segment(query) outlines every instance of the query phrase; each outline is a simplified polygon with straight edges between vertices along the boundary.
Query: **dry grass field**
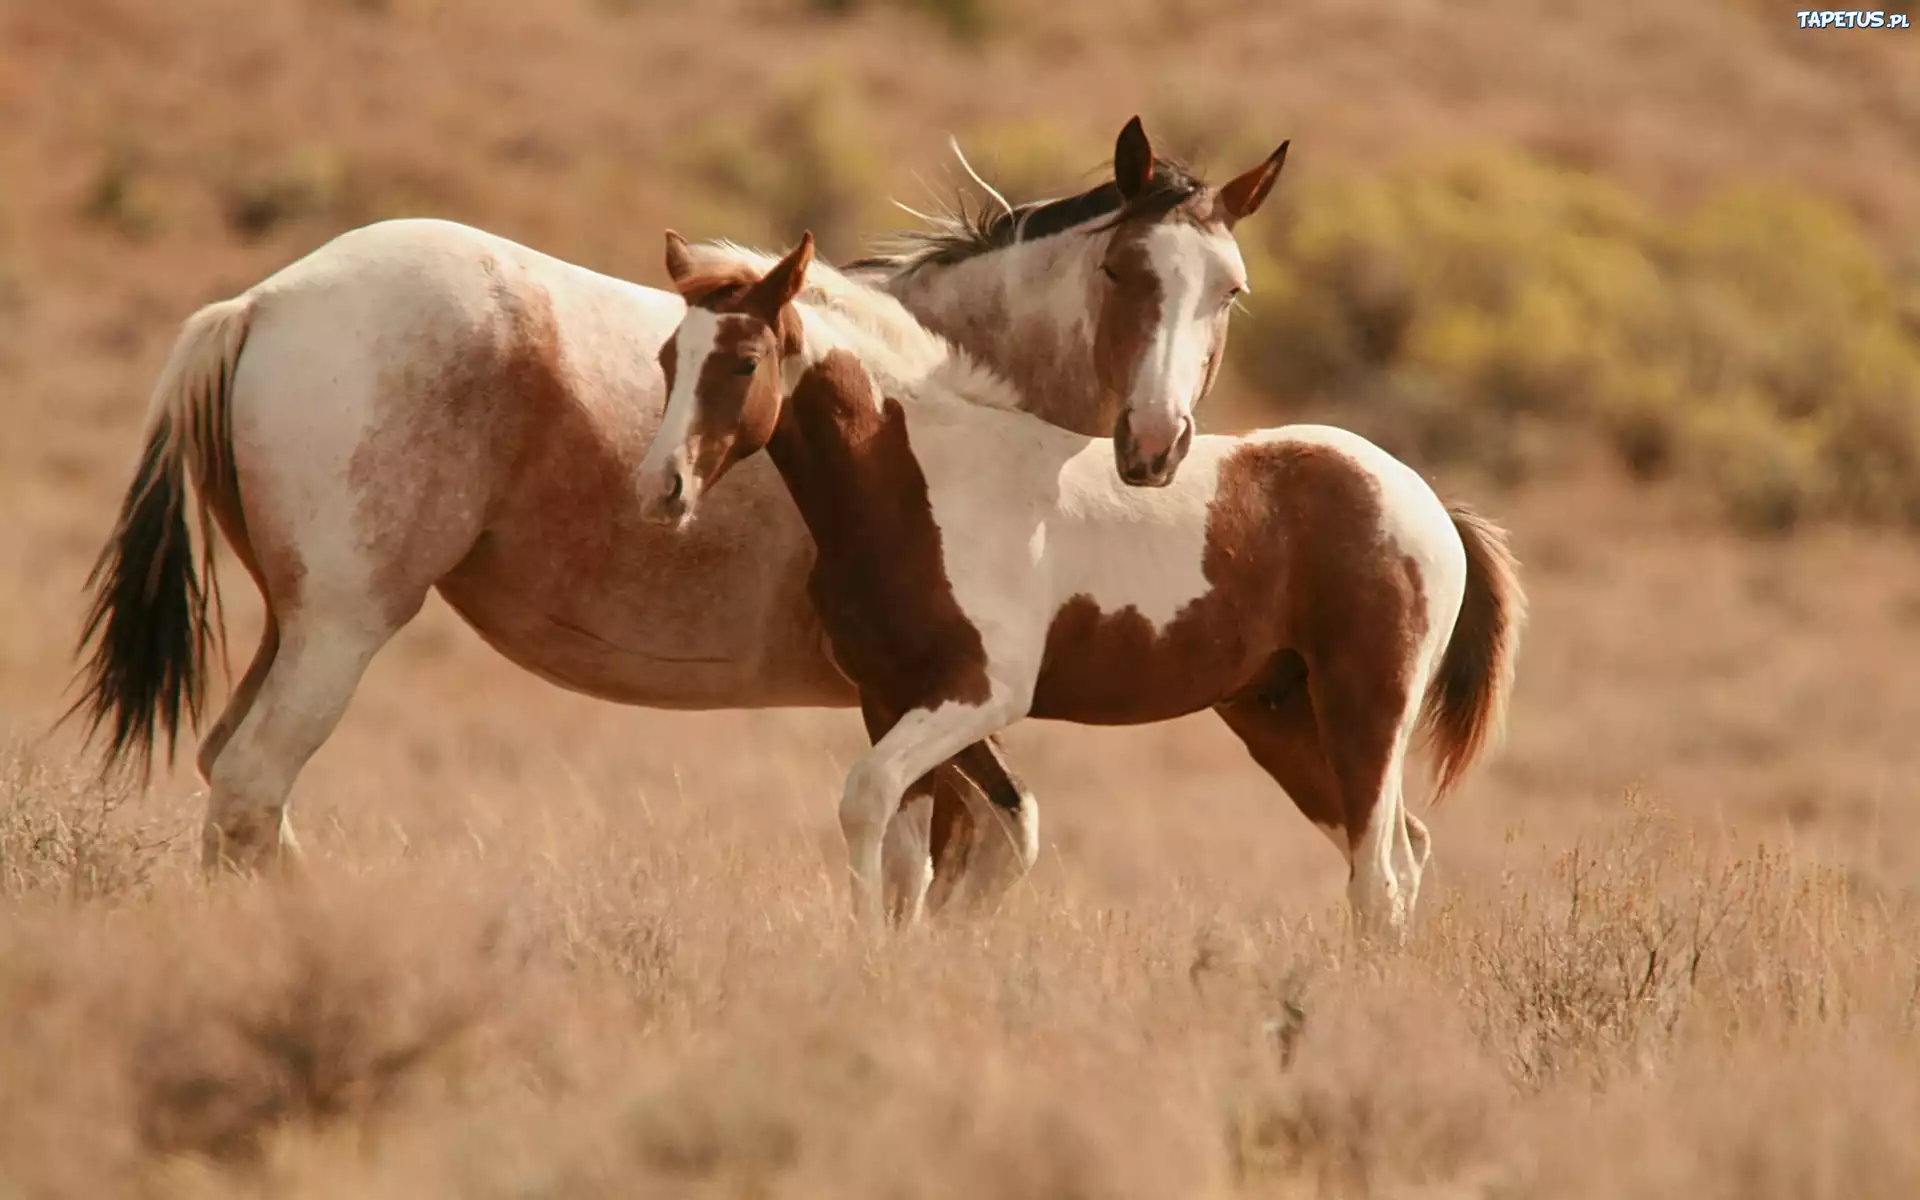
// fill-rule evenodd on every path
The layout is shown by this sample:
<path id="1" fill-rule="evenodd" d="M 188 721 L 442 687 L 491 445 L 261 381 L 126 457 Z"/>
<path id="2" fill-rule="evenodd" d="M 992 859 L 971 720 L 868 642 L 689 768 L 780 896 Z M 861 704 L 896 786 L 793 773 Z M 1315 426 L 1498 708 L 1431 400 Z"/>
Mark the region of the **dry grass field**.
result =
<path id="1" fill-rule="evenodd" d="M 1895 1197 L 1920 1192 L 1920 554 L 1898 482 L 1919 453 L 1920 299 L 1920 33 L 1801 31 L 1789 5 L 1342 0 L 866 0 L 554 0 L 0 0 L 0 1196 L 629 1197 Z M 1512 529 L 1533 604 L 1507 743 L 1429 822 L 1437 845 L 1413 945 L 1400 956 L 1360 955 L 1343 938 L 1340 860 L 1211 717 L 1135 731 L 1023 725 L 1007 744 L 1042 799 L 1043 862 L 1001 912 L 871 943 L 847 929 L 834 798 L 863 734 L 852 712 L 652 713 L 565 695 L 494 658 L 438 601 L 379 658 L 341 730 L 303 775 L 293 813 L 314 869 L 301 889 L 198 877 L 199 781 L 179 768 L 138 794 L 99 787 L 57 717 L 67 700 L 85 576 L 131 470 L 146 394 L 180 320 L 359 222 L 406 213 L 466 220 L 606 271 L 659 285 L 660 227 L 776 244 L 809 224 L 840 257 L 948 173 L 943 134 L 957 131 L 982 165 L 1029 189 L 1082 183 L 1130 114 L 1215 161 L 1295 140 L 1275 211 L 1262 214 L 1252 305 L 1209 422 L 1269 421 L 1350 413 Z M 1818 206 L 1831 260 L 1784 238 L 1771 316 L 1714 306 L 1760 433 L 1695 442 L 1684 407 L 1654 413 L 1679 444 L 1672 470 L 1626 472 L 1611 385 L 1580 418 L 1467 406 L 1479 368 L 1435 376 L 1467 397 L 1412 410 L 1388 387 L 1457 361 L 1420 346 L 1366 374 L 1298 377 L 1272 363 L 1324 307 L 1289 239 L 1324 227 L 1307 201 L 1335 178 L 1385 179 L 1411 156 L 1488 144 L 1618 195 L 1696 241 L 1633 243 L 1706 261 L 1696 206 L 1731 187 L 1784 188 Z M 1526 458 L 1436 448 L 1454 412 L 1493 438 L 1548 422 L 1550 447 Z M 1857 343 L 1810 319 L 1820 281 L 1849 271 L 1835 320 L 1874 331 Z M 241 572 L 226 573 L 235 653 L 250 649 L 259 610 Z M 1762 351 L 1782 340 L 1833 373 L 1790 388 Z M 1440 316 L 1457 292 L 1424 282 L 1411 293 Z"/>

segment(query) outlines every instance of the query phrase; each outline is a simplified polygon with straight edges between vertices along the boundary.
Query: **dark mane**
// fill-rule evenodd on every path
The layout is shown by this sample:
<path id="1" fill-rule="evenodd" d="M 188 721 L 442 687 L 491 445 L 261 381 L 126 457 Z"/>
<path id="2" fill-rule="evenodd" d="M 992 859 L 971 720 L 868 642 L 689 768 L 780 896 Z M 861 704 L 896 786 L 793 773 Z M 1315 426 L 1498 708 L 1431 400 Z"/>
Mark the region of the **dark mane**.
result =
<path id="1" fill-rule="evenodd" d="M 950 213 L 937 218 L 926 228 L 900 231 L 885 238 L 876 253 L 847 263 L 843 271 L 881 271 L 906 274 L 927 266 L 950 266 L 1017 243 L 1053 236 L 1104 217 L 1110 218 L 1101 229 L 1129 220 L 1159 221 L 1203 191 L 1206 185 L 1181 163 L 1157 158 L 1148 185 L 1130 201 L 1124 201 L 1112 179 L 1073 196 L 1015 206 L 1012 210 L 984 208 L 970 212 L 965 193 L 959 193 Z"/>

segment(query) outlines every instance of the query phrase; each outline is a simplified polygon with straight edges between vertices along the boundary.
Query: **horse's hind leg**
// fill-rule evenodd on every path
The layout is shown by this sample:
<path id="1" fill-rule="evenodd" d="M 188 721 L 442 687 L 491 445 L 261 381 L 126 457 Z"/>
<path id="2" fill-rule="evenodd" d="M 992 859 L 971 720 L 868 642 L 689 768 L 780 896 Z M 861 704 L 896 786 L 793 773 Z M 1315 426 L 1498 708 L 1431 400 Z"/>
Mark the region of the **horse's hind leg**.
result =
<path id="1" fill-rule="evenodd" d="M 1404 805 L 1404 765 L 1417 719 L 1419 691 L 1425 675 L 1375 653 L 1357 649 L 1352 661 L 1337 663 L 1333 670 L 1310 670 L 1308 689 L 1331 777 L 1337 785 L 1352 853 L 1348 900 L 1361 933 L 1401 942 L 1411 917 L 1428 846 L 1425 828 L 1409 822 Z"/>
<path id="2" fill-rule="evenodd" d="M 950 766 L 935 773 L 935 787 L 929 846 L 933 876 L 926 900 L 927 912 L 937 915 L 952 901 L 958 886 L 966 879 L 978 840 L 978 832 L 969 795 L 975 790 L 963 774 Z"/>
<path id="3" fill-rule="evenodd" d="M 1037 803 L 1027 786 L 1015 775 L 991 738 L 967 748 L 914 784 L 889 824 L 883 844 L 883 869 L 888 912 L 897 924 L 914 924 L 923 914 L 941 912 L 958 897 L 962 907 L 977 911 L 991 906 L 1032 867 L 1037 857 Z"/>
<path id="4" fill-rule="evenodd" d="M 992 738 L 971 745 L 912 784 L 887 826 L 882 845 L 883 896 L 887 913 L 897 925 L 913 925 L 927 912 L 944 909 L 962 881 L 972 884 L 971 899 L 976 905 L 996 897 L 1028 870 L 1037 854 L 1037 807 L 1030 792 L 1007 765 Z M 899 715 L 869 696 L 862 696 L 862 713 L 870 738 L 877 743 L 895 724 Z"/>
<path id="5" fill-rule="evenodd" d="M 213 767 L 234 731 L 250 710 L 277 655 L 280 642 L 277 616 L 269 609 L 266 614 L 260 641 L 251 664 L 234 690 L 227 704 L 202 741 L 197 757 L 197 765 L 203 778 L 211 781 Z"/>
<path id="6" fill-rule="evenodd" d="M 1302 814 L 1334 844 L 1351 868 L 1352 851 L 1339 787 L 1322 746 L 1320 734 L 1303 674 L 1276 681 L 1272 687 L 1217 705 L 1215 711 L 1246 747 L 1255 761 L 1278 783 Z"/>
<path id="7" fill-rule="evenodd" d="M 282 619 L 267 638 L 223 719 L 238 711 L 229 730 L 214 729 L 201 756 L 211 792 L 203 835 L 203 863 L 209 870 L 226 865 L 249 871 L 299 853 L 287 819 L 287 799 L 303 766 L 334 731 L 371 659 L 406 620 L 375 616 L 377 606 L 351 606 L 329 611 L 302 607 Z M 418 601 L 404 612 L 407 619 L 418 609 Z"/>
<path id="8" fill-rule="evenodd" d="M 962 906 L 976 911 L 989 908 L 1032 869 L 1038 858 L 1038 805 L 1031 791 L 1010 766 L 996 740 L 990 737 L 965 748 L 944 768 L 935 795 L 934 825 L 935 881 L 928 907 L 936 913 L 957 899 Z"/>
<path id="9" fill-rule="evenodd" d="M 1328 761 L 1304 676 L 1268 694 L 1239 698 L 1217 706 L 1215 711 L 1243 743 L 1256 762 L 1279 784 L 1303 815 L 1330 840 L 1352 869 L 1353 858 L 1340 786 Z M 1417 871 L 1425 865 L 1431 845 L 1428 830 L 1415 814 L 1402 812 Z"/>

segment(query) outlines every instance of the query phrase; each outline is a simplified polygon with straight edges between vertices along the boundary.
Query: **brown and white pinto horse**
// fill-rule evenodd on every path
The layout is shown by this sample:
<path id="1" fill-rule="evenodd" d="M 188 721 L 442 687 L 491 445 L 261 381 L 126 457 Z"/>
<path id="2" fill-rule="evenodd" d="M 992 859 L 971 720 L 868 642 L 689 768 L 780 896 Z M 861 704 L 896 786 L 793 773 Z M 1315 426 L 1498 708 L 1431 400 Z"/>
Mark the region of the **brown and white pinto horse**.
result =
<path id="1" fill-rule="evenodd" d="M 603 276 L 473 228 L 436 220 L 383 222 L 344 234 L 236 297 L 206 306 L 186 321 L 153 392 L 140 462 L 92 578 L 79 715 L 106 738 L 106 763 L 150 766 L 157 739 L 171 758 L 182 724 L 198 720 L 218 614 L 210 564 L 193 562 L 193 525 L 207 555 L 216 522 L 266 601 L 262 643 L 197 754 L 210 790 L 203 856 L 248 869 L 296 852 L 286 805 L 298 774 L 335 728 L 370 660 L 436 588 L 488 644 L 525 669 L 572 690 L 629 704 L 678 709 L 853 705 L 857 695 L 830 663 L 804 587 L 814 547 L 772 469 L 752 467 L 680 537 L 642 521 L 635 474 L 663 411 L 665 387 L 654 353 L 685 311 L 679 295 Z M 1155 159 L 1136 119 L 1117 142 L 1115 179 L 1076 197 L 1021 209 L 1011 221 L 933 231 L 919 252 L 866 264 L 869 278 L 927 296 L 943 316 L 1008 349 L 1006 371 L 1046 368 L 1020 351 L 1036 339 L 1080 361 L 1102 351 L 1114 365 L 1073 393 L 1051 390 L 1047 419 L 1090 430 L 1110 430 L 1128 405 L 1151 405 L 1163 347 L 1218 347 L 1227 314 L 1175 305 L 1188 260 L 1235 258 L 1229 224 L 1258 208 L 1279 166 L 1271 159 L 1216 190 Z M 985 743 L 940 772 L 942 804 L 957 827 L 989 797 L 1031 830 L 1033 801 Z M 1134 272 L 1111 282 L 1099 270 L 1108 249 Z"/>
<path id="2" fill-rule="evenodd" d="M 693 528 L 696 506 L 725 497 L 720 477 L 768 452 L 819 549 L 807 585 L 839 666 L 857 686 L 876 744 L 849 772 L 840 808 L 857 913 L 877 919 L 890 825 L 925 826 L 927 801 L 905 797 L 913 782 L 953 754 L 1027 716 L 1092 724 L 1142 724 L 1214 708 L 1297 804 L 1348 855 L 1350 905 L 1363 931 L 1401 937 L 1415 901 L 1429 838 L 1402 803 L 1404 759 L 1423 723 L 1436 744 L 1440 794 L 1454 785 L 1502 721 L 1525 603 L 1503 532 L 1464 509 L 1447 509 L 1418 474 L 1358 435 L 1315 425 L 1194 438 L 1179 478 L 1158 489 L 1126 488 L 1108 466 L 1111 445 L 1037 420 L 999 377 L 886 303 L 824 266 L 810 271 L 811 237 L 764 273 L 701 263 L 669 232 L 667 266 L 691 308 L 660 354 L 670 388 L 666 416 L 640 470 L 645 515 L 671 528 Z"/>

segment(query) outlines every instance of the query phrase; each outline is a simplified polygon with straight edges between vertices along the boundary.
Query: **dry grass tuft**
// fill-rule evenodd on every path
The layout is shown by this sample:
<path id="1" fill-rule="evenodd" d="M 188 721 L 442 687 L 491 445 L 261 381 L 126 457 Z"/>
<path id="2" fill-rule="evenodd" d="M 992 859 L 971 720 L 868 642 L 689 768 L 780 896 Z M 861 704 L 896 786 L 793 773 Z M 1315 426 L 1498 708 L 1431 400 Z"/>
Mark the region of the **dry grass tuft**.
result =
<path id="1" fill-rule="evenodd" d="M 350 1182 L 362 1194 L 1041 1197 L 1581 1194 L 1594 1146 L 1620 1146 L 1617 1186 L 1644 1195 L 1737 1172 L 1764 1196 L 1831 1179 L 1866 1192 L 1912 1176 L 1900 1121 L 1915 1114 L 1920 957 L 1911 909 L 1790 854 L 1694 839 L 1666 813 L 1636 802 L 1623 823 L 1561 855 L 1519 844 L 1497 885 L 1436 891 L 1432 915 L 1407 954 L 1359 950 L 1314 915 L 1279 916 L 1254 879 L 1158 887 L 1118 906 L 1057 882 L 1021 891 L 1002 913 L 872 942 L 841 922 L 843 899 L 790 838 L 743 839 L 682 821 L 579 821 L 535 856 L 478 847 L 346 872 L 323 851 L 303 883 L 203 885 L 181 860 L 120 900 L 46 887 L 8 896 L 0 963 L 0 1160 L 19 1185 L 298 1194 Z M 1733 1096 L 1751 1119 L 1814 1133 L 1797 1141 L 1762 1137 L 1725 1112 Z M 26 790 L 16 805 L 58 807 L 60 792 Z M 1871 1108 L 1847 1090 L 1869 1081 L 1881 1095 Z"/>
<path id="2" fill-rule="evenodd" d="M 395 923 L 392 909 L 368 896 L 300 897 L 202 929 L 201 936 L 231 939 L 205 974 L 160 998 L 132 1052 L 130 1068 L 140 1143 L 155 1155 L 194 1154 L 225 1162 L 257 1163 L 272 1132 L 288 1125 L 373 1127 L 411 1085 L 450 1056 L 496 1003 L 498 944 L 492 931 L 472 931 L 468 914 L 441 913 L 432 921 L 417 899 L 402 893 L 393 899 L 416 909 L 407 923 Z"/>
<path id="3" fill-rule="evenodd" d="M 147 891 L 179 833 L 163 831 L 158 821 L 137 818 L 128 806 L 135 798 L 126 786 L 97 783 L 74 772 L 61 772 L 40 759 L 15 750 L 0 760 L 0 898 L 22 898 L 49 893 L 77 901 L 115 899 Z"/>

